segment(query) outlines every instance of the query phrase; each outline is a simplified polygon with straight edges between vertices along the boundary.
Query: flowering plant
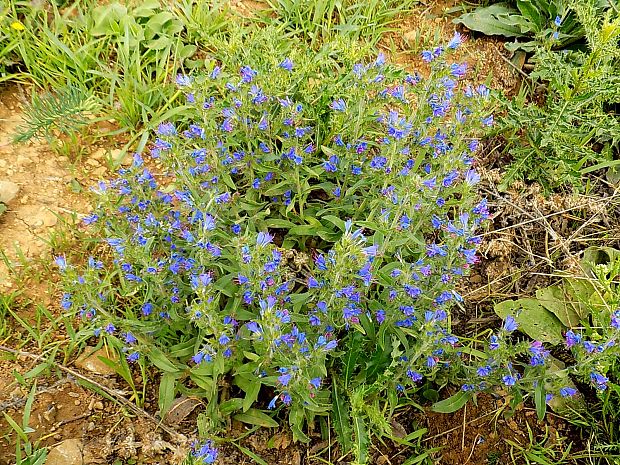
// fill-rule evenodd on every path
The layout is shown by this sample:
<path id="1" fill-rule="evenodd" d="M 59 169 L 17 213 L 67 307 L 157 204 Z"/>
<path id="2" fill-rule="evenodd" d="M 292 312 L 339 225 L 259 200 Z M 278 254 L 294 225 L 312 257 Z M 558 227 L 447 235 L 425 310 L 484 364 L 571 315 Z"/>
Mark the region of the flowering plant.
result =
<path id="1" fill-rule="evenodd" d="M 270 57 L 237 70 L 213 63 L 206 76 L 177 76 L 177 84 L 187 99 L 183 113 L 190 123 L 160 124 L 148 158 L 136 153 L 132 167 L 120 170 L 118 179 L 97 186 L 98 207 L 85 221 L 102 243 L 101 260 L 91 258 L 83 270 L 56 259 L 65 276 L 64 308 L 78 310 L 87 327 L 82 334 L 101 336 L 126 353 L 126 361 L 144 366 L 146 359 L 163 371 L 159 406 L 163 413 L 179 390 L 207 397 L 206 421 L 214 433 L 230 413 L 261 425 L 267 421 L 257 407 L 286 408 L 295 439 L 308 440 L 304 426 L 332 411 L 343 449 L 353 449 L 358 462 L 365 463 L 369 421 L 376 434 L 390 434 L 388 416 L 425 382 L 446 382 L 464 370 L 459 340 L 450 332 L 450 306 L 461 299 L 454 286 L 476 260 L 476 229 L 488 215 L 486 202 L 476 198 L 475 185 L 479 179 L 473 167 L 479 134 L 494 121 L 485 108 L 490 91 L 483 85 L 472 87 L 461 81 L 468 67 L 447 61 L 447 55 L 463 40 L 458 33 L 448 44 L 422 54 L 430 69 L 429 77 L 407 74 L 387 64 L 384 57 L 343 67 L 339 59 L 300 51 L 288 57 Z M 348 435 L 352 414 L 355 444 Z M 210 442 L 204 455 L 215 461 Z"/>

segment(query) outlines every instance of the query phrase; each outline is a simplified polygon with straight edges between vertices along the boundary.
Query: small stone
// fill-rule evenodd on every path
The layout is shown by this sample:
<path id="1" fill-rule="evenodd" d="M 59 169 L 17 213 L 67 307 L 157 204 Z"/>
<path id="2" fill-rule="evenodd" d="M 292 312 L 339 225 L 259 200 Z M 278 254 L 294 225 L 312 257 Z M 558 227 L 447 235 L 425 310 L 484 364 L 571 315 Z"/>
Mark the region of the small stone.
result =
<path id="1" fill-rule="evenodd" d="M 95 423 L 93 422 L 89 422 L 88 426 L 87 427 L 88 431 L 93 431 L 96 427 Z"/>
<path id="2" fill-rule="evenodd" d="M 68 395 L 73 398 L 79 398 L 80 396 L 80 394 L 76 392 L 69 392 Z"/>
<path id="3" fill-rule="evenodd" d="M 109 366 L 98 357 L 102 357 L 111 360 L 117 360 L 117 357 L 114 353 L 103 348 L 95 351 L 93 347 L 87 347 L 84 353 L 75 361 L 75 365 L 79 368 L 87 370 L 93 373 L 106 376 L 114 375 L 116 372 L 113 367 Z"/>
<path id="4" fill-rule="evenodd" d="M 94 398 L 92 399 L 91 399 L 89 403 L 88 410 L 91 410 L 91 412 L 94 408 L 95 402 L 96 402 Z"/>
<path id="5" fill-rule="evenodd" d="M 54 439 L 58 441 L 62 439 L 62 435 L 60 434 L 55 434 L 54 437 Z"/>
<path id="6" fill-rule="evenodd" d="M 106 153 L 105 149 L 101 148 L 98 149 L 92 153 L 91 158 L 98 161 L 102 161 L 105 160 L 105 153 Z"/>
<path id="7" fill-rule="evenodd" d="M 74 403 L 75 406 L 79 406 L 81 403 L 81 401 L 79 400 L 75 400 Z"/>
<path id="8" fill-rule="evenodd" d="M 96 160 L 92 158 L 90 158 L 86 160 L 86 164 L 93 167 L 97 167 L 99 166 L 99 162 Z"/>
<path id="9" fill-rule="evenodd" d="M 416 38 L 418 33 L 416 32 L 418 31 L 410 31 L 403 34 L 403 38 L 406 43 L 410 45 L 415 43 Z"/>
<path id="10" fill-rule="evenodd" d="M 77 439 L 69 439 L 62 442 L 52 449 L 47 456 L 46 465 L 83 465 L 82 449 L 83 447 L 81 441 Z"/>
<path id="11" fill-rule="evenodd" d="M 32 163 L 32 160 L 26 156 L 22 155 L 18 155 L 16 159 L 16 164 L 24 166 L 29 164 Z"/>
<path id="12" fill-rule="evenodd" d="M 101 177 L 105 176 L 107 172 L 107 168 L 104 166 L 102 166 L 93 170 L 93 174 L 97 177 Z"/>
<path id="13" fill-rule="evenodd" d="M 9 204 L 13 200 L 14 200 L 18 193 L 20 189 L 18 185 L 10 181 L 0 181 L 0 202 L 5 204 Z"/>
<path id="14" fill-rule="evenodd" d="M 95 410 L 103 410 L 104 406 L 102 402 L 100 401 L 96 401 L 93 406 Z"/>

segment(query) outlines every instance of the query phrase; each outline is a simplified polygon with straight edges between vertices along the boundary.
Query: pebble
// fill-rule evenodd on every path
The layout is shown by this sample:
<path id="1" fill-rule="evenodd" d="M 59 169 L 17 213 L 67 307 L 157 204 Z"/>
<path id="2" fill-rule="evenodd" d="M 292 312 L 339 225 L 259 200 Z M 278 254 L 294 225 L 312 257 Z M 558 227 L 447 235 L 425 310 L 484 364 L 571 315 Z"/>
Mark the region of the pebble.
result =
<path id="1" fill-rule="evenodd" d="M 83 461 L 82 450 L 83 446 L 81 441 L 77 439 L 67 439 L 51 449 L 45 462 L 46 465 L 82 465 Z"/>
<path id="2" fill-rule="evenodd" d="M 104 176 L 107 172 L 107 168 L 105 166 L 101 166 L 101 167 L 94 169 L 93 172 L 94 175 L 100 177 Z"/>
<path id="3" fill-rule="evenodd" d="M 88 431 L 93 431 L 96 427 L 95 423 L 94 422 L 90 422 L 87 427 Z"/>
<path id="4" fill-rule="evenodd" d="M 84 369 L 96 374 L 103 375 L 113 375 L 117 372 L 111 367 L 102 361 L 99 357 L 102 357 L 113 360 L 117 359 L 112 352 L 109 352 L 103 348 L 93 352 L 94 347 L 86 347 L 84 353 L 76 360 L 75 365 L 79 368 Z"/>
<path id="5" fill-rule="evenodd" d="M 75 406 L 79 406 L 81 403 L 81 401 L 79 400 L 75 400 L 74 403 Z"/>
<path id="6" fill-rule="evenodd" d="M 73 398 L 79 398 L 80 396 L 80 394 L 75 392 L 69 392 L 68 395 Z"/>
<path id="7" fill-rule="evenodd" d="M 100 401 L 98 401 L 94 403 L 93 407 L 97 410 L 102 410 L 104 407 L 103 403 Z"/>
<path id="8" fill-rule="evenodd" d="M 18 193 L 20 189 L 18 185 L 10 181 L 0 181 L 0 202 L 7 204 L 14 200 Z"/>

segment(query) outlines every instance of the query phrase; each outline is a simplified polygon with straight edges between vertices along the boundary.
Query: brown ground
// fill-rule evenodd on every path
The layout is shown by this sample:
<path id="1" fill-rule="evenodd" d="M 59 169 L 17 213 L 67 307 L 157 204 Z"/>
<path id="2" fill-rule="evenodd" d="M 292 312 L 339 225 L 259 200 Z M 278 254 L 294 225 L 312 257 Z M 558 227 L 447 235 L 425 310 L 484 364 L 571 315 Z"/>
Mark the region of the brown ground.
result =
<path id="1" fill-rule="evenodd" d="M 600 197 L 567 196 L 545 199 L 534 186 L 516 186 L 501 194 L 496 188 L 503 160 L 497 145 L 490 141 L 481 160 L 485 187 L 495 215 L 481 252 L 484 258 L 462 290 L 468 301 L 464 313 L 455 313 L 455 324 L 468 332 L 497 322 L 489 308 L 492 300 L 528 292 L 548 282 L 554 261 L 567 269 L 575 265 L 571 259 L 584 244 L 577 239 L 587 233 L 595 239 L 612 226 L 610 212 L 617 206 L 613 200 L 601 208 Z M 20 121 L 19 88 L 9 87 L 0 92 L 0 179 L 8 179 L 20 185 L 20 194 L 0 220 L 0 247 L 14 261 L 21 251 L 26 262 L 17 265 L 18 273 L 26 263 L 33 263 L 31 271 L 42 271 L 36 261 L 49 258 L 48 235 L 62 229 L 62 224 L 88 213 L 88 198 L 79 186 L 87 189 L 96 179 L 110 175 L 104 150 L 94 147 L 86 149 L 74 167 L 69 158 L 52 153 L 45 142 L 16 146 L 10 144 L 11 135 Z M 67 372 L 59 370 L 39 379 L 30 422 L 33 440 L 51 448 L 66 439 L 79 439 L 86 464 L 180 463 L 189 439 L 196 434 L 195 419 L 201 405 L 172 427 L 179 435 L 164 432 L 151 420 L 103 397 Z M 427 427 L 421 448 L 436 449 L 428 463 L 443 465 L 487 465 L 513 463 L 510 452 L 529 445 L 528 426 L 536 441 L 564 449 L 564 436 L 575 437 L 567 424 L 549 414 L 546 425 L 537 421 L 534 412 L 521 406 L 510 419 L 504 416 L 506 400 L 485 395 L 453 415 L 406 412 L 396 419 L 406 434 Z M 453 3 L 441 2 L 421 7 L 397 25 L 398 30 L 387 35 L 381 44 L 403 67 L 425 70 L 418 53 L 438 40 L 451 38 L 455 26 L 441 12 Z M 336 445 L 315 437 L 309 446 L 292 443 L 289 431 L 262 429 L 238 442 L 269 464 L 290 464 L 349 463 L 350 457 L 341 458 Z M 469 62 L 472 82 L 485 82 L 490 77 L 489 85 L 512 96 L 519 88 L 519 75 L 499 40 L 470 38 L 455 58 Z M 0 351 L 0 410 L 20 423 L 27 392 L 19 387 L 14 372 L 24 375 L 39 363 L 27 357 L 15 357 Z M 19 283 L 0 260 L 0 294 L 23 288 L 26 296 L 59 314 L 53 287 L 32 279 Z M 371 463 L 381 465 L 401 464 L 411 457 L 412 451 L 388 440 L 371 450 Z M 72 355 L 66 365 L 122 397 L 130 397 L 125 383 L 118 375 L 100 375 L 75 368 Z M 0 465 L 13 464 L 14 435 L 8 437 L 9 426 L 2 418 L 0 428 Z M 223 444 L 220 464 L 256 463 L 234 444 Z M 153 381 L 144 408 L 153 416 L 157 409 L 157 382 Z M 0 344 L 38 354 L 36 345 L 21 346 L 19 337 L 6 341 L 0 332 Z M 248 431 L 245 425 L 232 421 L 230 438 L 240 437 Z M 27 321 L 35 317 L 32 305 L 14 310 Z M 257 2 L 235 2 L 236 7 L 251 13 Z M 14 335 L 25 330 L 12 321 Z M 58 341 L 65 337 L 62 326 L 55 334 Z M 582 235 L 575 236 L 573 231 L 582 226 Z M 57 232 L 54 240 L 62 241 Z"/>

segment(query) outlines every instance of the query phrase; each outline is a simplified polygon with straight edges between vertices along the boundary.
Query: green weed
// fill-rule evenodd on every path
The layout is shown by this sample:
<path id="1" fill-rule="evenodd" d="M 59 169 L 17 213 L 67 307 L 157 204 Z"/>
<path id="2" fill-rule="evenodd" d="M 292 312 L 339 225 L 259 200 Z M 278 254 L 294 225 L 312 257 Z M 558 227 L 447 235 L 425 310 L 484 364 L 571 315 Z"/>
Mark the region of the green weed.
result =
<path id="1" fill-rule="evenodd" d="M 532 78 L 546 88 L 543 102 L 539 104 L 532 102 L 526 103 L 527 94 L 523 93 L 512 101 L 503 100 L 508 113 L 501 122 L 499 131 L 504 133 L 508 141 L 506 149 L 513 158 L 502 183 L 504 188 L 516 179 L 526 179 L 540 182 L 548 190 L 567 184 L 582 189 L 582 176 L 600 170 L 608 170 L 609 175 L 618 177 L 614 169 L 620 162 L 614 159 L 614 151 L 620 141 L 620 120 L 615 111 L 620 81 L 619 57 L 620 17 L 610 11 L 602 20 L 597 14 L 592 1 L 576 4 L 575 9 L 580 21 L 584 25 L 588 46 L 586 51 L 566 51 L 558 52 L 545 48 L 538 48 L 533 58 L 536 64 Z"/>
<path id="2" fill-rule="evenodd" d="M 277 16 L 277 21 L 285 24 L 288 30 L 305 38 L 315 45 L 330 39 L 339 34 L 355 39 L 362 39 L 372 44 L 376 44 L 383 33 L 388 32 L 398 16 L 409 10 L 416 1 L 408 0 L 398 2 L 393 0 L 371 0 L 363 2 L 352 0 L 339 1 L 331 0 L 268 0 L 271 9 Z"/>

